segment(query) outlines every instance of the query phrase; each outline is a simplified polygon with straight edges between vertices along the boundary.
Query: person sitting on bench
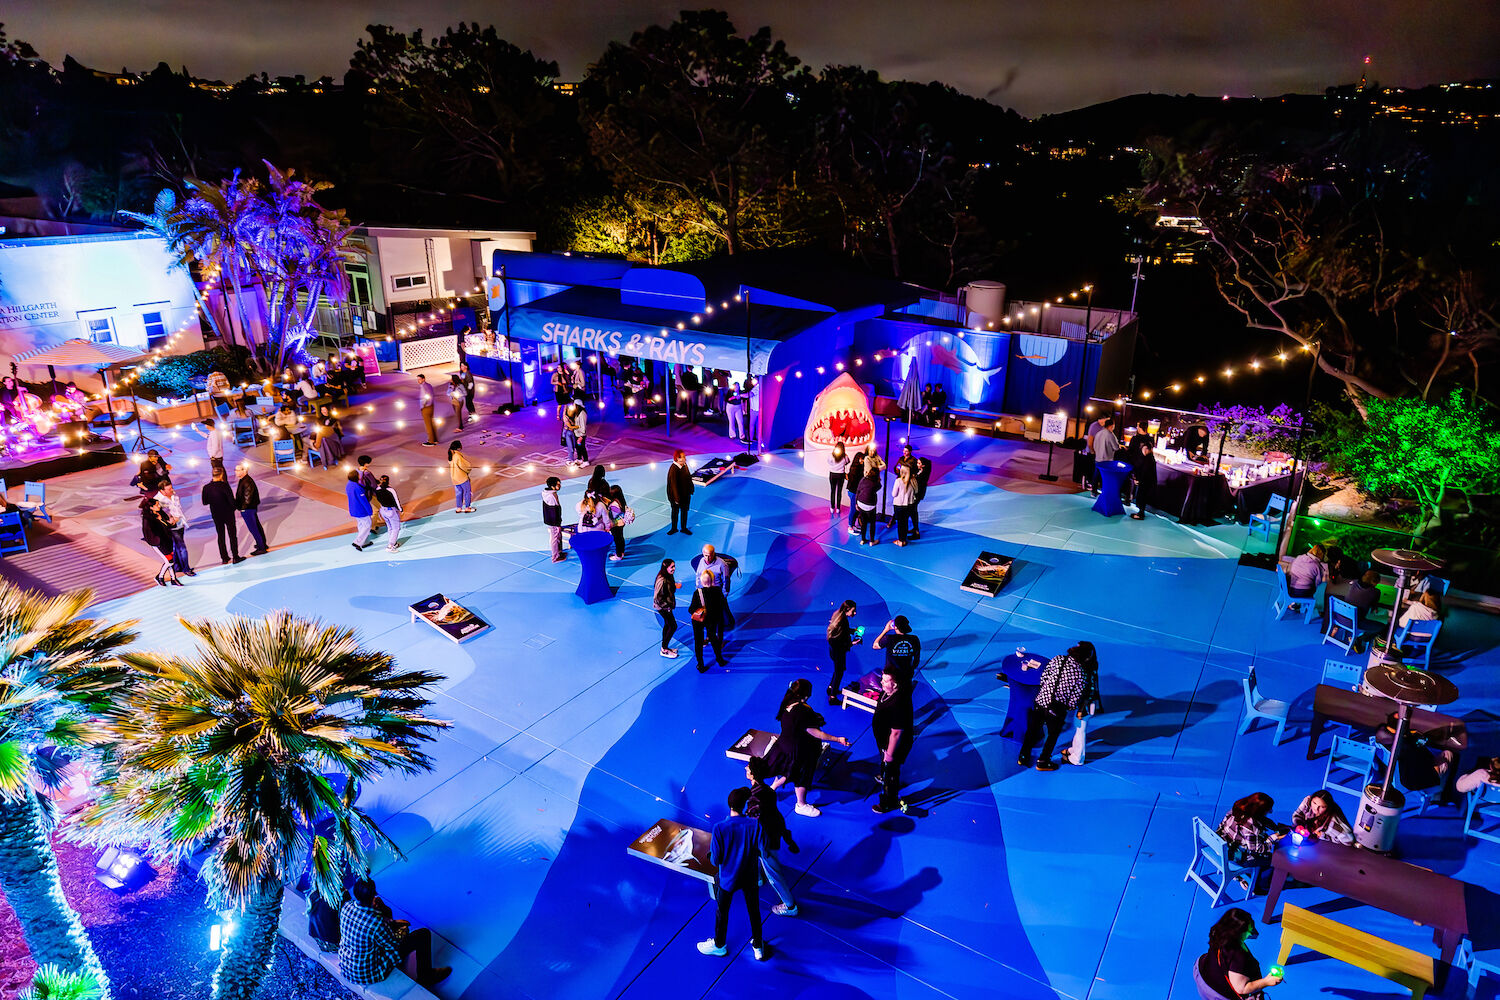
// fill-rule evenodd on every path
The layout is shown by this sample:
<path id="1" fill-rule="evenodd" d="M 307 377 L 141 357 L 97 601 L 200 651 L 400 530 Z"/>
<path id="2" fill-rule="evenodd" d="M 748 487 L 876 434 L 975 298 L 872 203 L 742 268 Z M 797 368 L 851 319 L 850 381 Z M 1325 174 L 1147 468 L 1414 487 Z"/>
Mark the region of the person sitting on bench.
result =
<path id="1" fill-rule="evenodd" d="M 352 898 L 341 907 L 339 915 L 339 964 L 343 976 L 351 982 L 364 985 L 383 981 L 392 971 L 411 957 L 415 958 L 415 981 L 428 989 L 451 974 L 451 967 L 433 968 L 432 963 L 432 937 L 429 928 L 412 931 L 406 921 L 392 921 L 389 916 L 390 910 L 378 899 L 373 881 L 361 878 L 351 889 Z"/>

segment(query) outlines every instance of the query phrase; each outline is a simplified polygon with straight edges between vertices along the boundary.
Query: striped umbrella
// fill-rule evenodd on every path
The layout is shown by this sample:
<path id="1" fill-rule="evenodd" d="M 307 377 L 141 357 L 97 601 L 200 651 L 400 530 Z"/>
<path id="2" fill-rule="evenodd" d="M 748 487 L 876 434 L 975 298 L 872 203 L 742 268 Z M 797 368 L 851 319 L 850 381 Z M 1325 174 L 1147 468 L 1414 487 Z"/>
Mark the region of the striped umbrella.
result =
<path id="1" fill-rule="evenodd" d="M 35 349 L 16 355 L 13 360 L 18 364 L 42 365 L 60 368 L 87 368 L 97 370 L 144 357 L 144 352 L 108 343 L 103 343 L 75 338 L 51 347 Z"/>

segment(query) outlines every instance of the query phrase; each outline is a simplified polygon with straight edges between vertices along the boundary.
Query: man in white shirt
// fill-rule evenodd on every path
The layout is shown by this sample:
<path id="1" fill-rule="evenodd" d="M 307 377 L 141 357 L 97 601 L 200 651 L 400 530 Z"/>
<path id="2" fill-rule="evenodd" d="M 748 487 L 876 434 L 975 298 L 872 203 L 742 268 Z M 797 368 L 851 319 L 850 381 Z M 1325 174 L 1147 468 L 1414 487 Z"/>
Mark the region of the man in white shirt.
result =
<path id="1" fill-rule="evenodd" d="M 210 462 L 211 468 L 224 469 L 224 444 L 223 433 L 217 426 L 215 419 L 209 418 L 203 423 L 207 429 L 206 446 L 206 452 Z"/>
<path id="2" fill-rule="evenodd" d="M 1099 426 L 1090 439 L 1090 445 L 1095 464 L 1112 461 L 1120 446 L 1119 440 L 1112 429 L 1114 421 L 1113 416 L 1104 416 L 1099 419 Z M 1102 479 L 1095 474 L 1093 492 L 1097 495 Z"/>

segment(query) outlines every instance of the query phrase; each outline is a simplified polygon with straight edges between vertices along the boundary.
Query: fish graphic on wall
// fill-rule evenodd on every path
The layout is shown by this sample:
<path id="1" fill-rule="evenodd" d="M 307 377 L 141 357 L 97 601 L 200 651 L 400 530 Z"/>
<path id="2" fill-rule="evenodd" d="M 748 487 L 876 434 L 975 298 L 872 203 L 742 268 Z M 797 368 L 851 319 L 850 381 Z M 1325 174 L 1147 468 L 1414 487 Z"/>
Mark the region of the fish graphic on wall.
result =
<path id="1" fill-rule="evenodd" d="M 1044 383 L 1042 391 L 1045 398 L 1054 403 L 1059 402 L 1061 391 L 1071 385 L 1071 382 L 1058 385 L 1053 379 L 1047 379 Z"/>

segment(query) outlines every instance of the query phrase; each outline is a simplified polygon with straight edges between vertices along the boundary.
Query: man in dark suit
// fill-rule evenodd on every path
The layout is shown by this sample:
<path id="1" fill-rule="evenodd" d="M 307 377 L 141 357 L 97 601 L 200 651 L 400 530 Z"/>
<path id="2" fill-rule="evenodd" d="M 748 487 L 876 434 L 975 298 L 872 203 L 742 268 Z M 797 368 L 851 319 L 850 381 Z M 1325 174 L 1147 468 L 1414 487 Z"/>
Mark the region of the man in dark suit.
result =
<path id="1" fill-rule="evenodd" d="M 687 527 L 687 517 L 690 506 L 690 500 L 695 488 L 694 482 L 687 465 L 685 451 L 677 450 L 667 472 L 666 492 L 671 509 L 672 524 L 668 534 L 676 534 L 680 529 L 683 533 L 691 535 L 692 531 Z"/>

